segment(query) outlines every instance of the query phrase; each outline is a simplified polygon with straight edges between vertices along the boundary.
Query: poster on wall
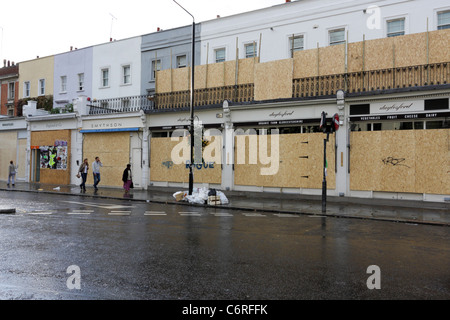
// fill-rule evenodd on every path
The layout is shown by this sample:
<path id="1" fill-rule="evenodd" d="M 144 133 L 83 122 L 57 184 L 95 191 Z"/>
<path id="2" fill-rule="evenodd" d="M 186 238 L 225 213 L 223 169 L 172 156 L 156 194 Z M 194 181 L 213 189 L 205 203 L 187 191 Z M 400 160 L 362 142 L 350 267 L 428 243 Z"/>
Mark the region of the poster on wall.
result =
<path id="1" fill-rule="evenodd" d="M 67 142 L 63 141 L 56 141 L 55 146 L 40 146 L 40 168 L 44 169 L 67 170 Z"/>

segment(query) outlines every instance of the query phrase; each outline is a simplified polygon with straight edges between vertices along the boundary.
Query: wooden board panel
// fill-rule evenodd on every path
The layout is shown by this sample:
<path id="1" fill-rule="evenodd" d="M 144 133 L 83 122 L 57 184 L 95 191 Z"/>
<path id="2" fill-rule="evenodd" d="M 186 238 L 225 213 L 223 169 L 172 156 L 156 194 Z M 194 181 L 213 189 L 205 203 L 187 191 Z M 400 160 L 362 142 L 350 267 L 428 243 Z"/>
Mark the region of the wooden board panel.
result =
<path id="1" fill-rule="evenodd" d="M 12 159 L 17 166 L 16 160 L 17 150 L 17 131 L 7 131 L 5 132 L 0 132 L 0 179 L 7 181 L 9 173 L 8 167 Z"/>
<path id="2" fill-rule="evenodd" d="M 393 68 L 394 62 L 393 50 L 394 46 L 393 47 L 394 42 L 393 38 L 383 38 L 385 39 L 370 40 L 365 42 L 365 70 L 375 70 Z M 399 49 L 397 47 L 397 52 Z"/>
<path id="3" fill-rule="evenodd" d="M 320 75 L 325 75 L 338 74 L 345 73 L 345 50 L 346 44 L 339 44 L 341 45 L 327 46 L 329 47 L 320 48 L 319 53 L 319 71 Z"/>
<path id="4" fill-rule="evenodd" d="M 235 144 L 236 148 L 235 155 L 235 185 L 244 185 L 287 188 L 315 188 L 319 189 L 322 187 L 323 171 L 323 142 L 324 136 L 321 132 L 312 134 L 288 134 L 278 135 L 279 140 L 278 147 L 272 148 L 272 144 L 277 142 L 271 138 L 264 140 L 260 140 L 260 136 L 258 136 L 258 146 L 250 147 L 249 138 L 246 139 L 245 146 L 242 146 L 242 137 L 235 137 Z M 335 188 L 335 159 L 334 136 L 330 136 L 330 140 L 327 145 L 328 173 L 327 181 L 329 190 Z M 268 153 L 263 149 L 262 155 L 269 155 L 272 161 L 264 161 L 264 157 L 261 157 L 260 149 L 265 143 Z M 277 169 L 273 174 L 263 174 L 268 168 Z M 256 163 L 249 162 L 249 156 L 256 151 L 257 155 L 253 154 Z M 243 152 L 246 154 L 245 163 L 239 160 Z"/>
<path id="5" fill-rule="evenodd" d="M 450 194 L 450 130 L 446 129 L 438 130 L 422 130 L 359 132 L 352 132 L 350 139 L 351 143 L 350 186 L 351 190 L 416 193 L 445 194 Z"/>
<path id="6" fill-rule="evenodd" d="M 355 43 L 350 43 L 348 46 L 348 71 L 349 73 L 354 72 L 358 72 L 363 70 L 364 62 L 364 57 L 363 50 L 364 42 L 359 42 Z"/>
<path id="7" fill-rule="evenodd" d="M 318 61 L 317 57 L 318 51 L 317 49 L 309 49 L 311 50 L 298 51 L 294 53 L 294 78 L 303 78 L 317 76 L 317 67 Z"/>
<path id="8" fill-rule="evenodd" d="M 280 60 L 271 62 L 257 64 L 255 70 L 255 100 L 259 101 L 283 98 L 292 98 L 292 84 L 293 74 L 292 59 L 288 59 L 284 60 Z"/>
<path id="9" fill-rule="evenodd" d="M 186 163 L 190 158 L 189 154 L 190 150 L 188 138 L 179 138 L 179 140 L 172 141 L 172 138 L 151 138 L 151 152 L 150 171 L 151 181 L 170 182 L 189 182 L 189 167 L 186 166 Z M 212 161 L 212 159 L 205 158 L 205 164 L 194 166 L 194 183 L 202 183 L 221 184 L 221 165 Z M 221 137 L 213 137 L 211 144 L 217 139 L 219 153 L 218 157 L 221 158 Z"/>
<path id="10" fill-rule="evenodd" d="M 40 168 L 40 182 L 43 183 L 63 185 L 70 185 L 70 177 L 71 157 L 70 153 L 71 147 L 71 130 L 56 130 L 54 131 L 37 131 L 31 133 L 31 146 L 54 146 L 56 140 L 61 140 L 67 142 L 67 170 L 44 169 Z"/>
<path id="11" fill-rule="evenodd" d="M 128 163 L 130 163 L 130 132 L 112 132 L 110 133 L 92 133 L 84 135 L 83 146 L 83 158 L 87 158 L 90 166 L 87 182 L 88 186 L 93 184 L 92 165 L 97 155 L 99 157 L 103 165 L 100 170 L 101 176 L 101 180 L 100 185 L 109 186 L 123 186 L 122 177 L 123 171 Z"/>
<path id="12" fill-rule="evenodd" d="M 429 32 L 429 47 L 430 63 L 449 62 L 450 60 L 450 50 L 447 48 L 450 48 L 450 29 L 445 29 L 443 30 L 433 31 Z"/>

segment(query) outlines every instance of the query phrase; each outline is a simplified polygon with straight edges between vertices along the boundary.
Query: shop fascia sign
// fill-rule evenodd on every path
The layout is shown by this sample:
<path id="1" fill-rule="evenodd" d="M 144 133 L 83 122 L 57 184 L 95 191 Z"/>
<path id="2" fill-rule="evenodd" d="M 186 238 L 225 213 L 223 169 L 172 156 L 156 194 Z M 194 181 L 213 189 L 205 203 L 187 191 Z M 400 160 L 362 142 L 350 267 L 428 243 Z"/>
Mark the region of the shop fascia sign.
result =
<path id="1" fill-rule="evenodd" d="M 0 130 L 7 130 L 22 129 L 26 129 L 26 122 L 25 120 L 13 121 L 15 120 L 11 120 L 7 121 L 0 121 Z"/>
<path id="2" fill-rule="evenodd" d="M 370 114 L 389 114 L 408 113 L 422 111 L 424 111 L 425 107 L 424 100 L 419 100 L 415 101 L 403 101 L 401 102 L 393 101 L 378 103 L 374 103 L 370 104 Z"/>
<path id="3" fill-rule="evenodd" d="M 76 121 L 73 120 L 75 119 L 66 119 L 68 120 L 64 120 L 50 121 L 49 120 L 43 121 L 35 121 L 31 122 L 31 130 L 34 131 L 46 131 L 61 130 L 76 129 Z"/>
<path id="4" fill-rule="evenodd" d="M 83 130 L 111 129 L 120 129 L 131 128 L 142 127 L 142 122 L 138 116 L 133 118 L 118 118 L 112 119 L 90 120 L 83 120 Z"/>

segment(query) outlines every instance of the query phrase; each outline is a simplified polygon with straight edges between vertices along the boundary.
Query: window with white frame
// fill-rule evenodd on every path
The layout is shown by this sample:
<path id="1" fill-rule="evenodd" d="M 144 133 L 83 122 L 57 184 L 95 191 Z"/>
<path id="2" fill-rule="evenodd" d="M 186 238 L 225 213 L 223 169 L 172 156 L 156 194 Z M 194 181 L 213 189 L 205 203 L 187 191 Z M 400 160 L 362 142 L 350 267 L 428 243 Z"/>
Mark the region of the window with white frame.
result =
<path id="1" fill-rule="evenodd" d="M 450 10 L 448 10 L 446 11 L 439 12 L 437 13 L 438 17 L 438 22 L 437 29 L 440 30 L 445 29 L 449 29 L 450 27 Z"/>
<path id="2" fill-rule="evenodd" d="M 344 44 L 346 40 L 345 37 L 345 28 L 338 28 L 340 29 L 329 30 L 329 44 L 330 46 L 335 45 Z"/>
<path id="3" fill-rule="evenodd" d="M 45 79 L 39 79 L 38 84 L 38 95 L 41 96 L 45 95 Z"/>
<path id="4" fill-rule="evenodd" d="M 131 84 L 131 66 L 129 65 L 126 65 L 122 66 L 122 84 L 127 85 L 127 84 Z"/>
<path id="5" fill-rule="evenodd" d="M 183 68 L 187 66 L 187 56 L 185 55 L 181 55 L 176 57 L 176 62 L 177 68 Z"/>
<path id="6" fill-rule="evenodd" d="M 245 44 L 245 58 L 250 58 L 257 57 L 257 55 L 256 42 L 251 43 Z"/>
<path id="7" fill-rule="evenodd" d="M 294 52 L 304 50 L 304 37 L 305 36 L 301 35 L 294 36 L 296 35 L 289 37 L 289 46 L 291 55 L 291 59 L 294 55 Z"/>
<path id="8" fill-rule="evenodd" d="M 388 20 L 387 23 L 387 37 L 392 37 L 405 35 L 405 18 L 400 18 L 398 19 Z"/>
<path id="9" fill-rule="evenodd" d="M 216 63 L 225 62 L 225 58 L 226 52 L 225 48 L 219 48 L 214 50 L 215 60 Z"/>
<path id="10" fill-rule="evenodd" d="M 77 90 L 79 91 L 83 91 L 84 89 L 84 73 L 80 73 L 79 75 L 78 73 L 78 85 Z"/>
<path id="11" fill-rule="evenodd" d="M 161 70 L 161 60 L 159 59 L 157 60 L 152 60 L 151 66 L 152 70 L 151 72 L 152 78 L 150 79 L 155 80 L 156 78 L 156 72 Z"/>
<path id="12" fill-rule="evenodd" d="M 15 84 L 14 82 L 10 82 L 9 84 L 8 82 L 8 100 L 14 100 L 15 98 Z"/>
<path id="13" fill-rule="evenodd" d="M 104 87 L 109 87 L 109 68 L 103 68 L 101 71 L 101 86 Z"/>
<path id="14" fill-rule="evenodd" d="M 60 91 L 61 93 L 65 93 L 67 90 L 67 76 L 61 76 L 60 78 L 60 82 L 61 86 L 60 87 Z"/>
<path id="15" fill-rule="evenodd" d="M 31 97 L 30 96 L 30 83 L 31 82 L 28 81 L 24 82 L 23 94 L 25 98 Z"/>

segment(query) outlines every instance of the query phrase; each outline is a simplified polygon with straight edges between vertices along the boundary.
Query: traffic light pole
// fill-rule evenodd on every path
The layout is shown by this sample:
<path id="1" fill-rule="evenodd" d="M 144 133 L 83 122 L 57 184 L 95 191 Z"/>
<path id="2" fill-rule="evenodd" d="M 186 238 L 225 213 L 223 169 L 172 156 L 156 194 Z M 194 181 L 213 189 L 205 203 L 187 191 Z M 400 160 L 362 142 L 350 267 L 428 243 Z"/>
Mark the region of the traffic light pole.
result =
<path id="1" fill-rule="evenodd" d="M 324 149 L 323 168 L 323 172 L 322 191 L 322 213 L 324 213 L 326 212 L 327 192 L 327 182 L 326 178 L 327 174 L 327 166 L 326 153 L 326 149 L 327 143 L 329 139 L 329 134 L 327 131 L 327 136 L 325 140 L 324 138 Z"/>

